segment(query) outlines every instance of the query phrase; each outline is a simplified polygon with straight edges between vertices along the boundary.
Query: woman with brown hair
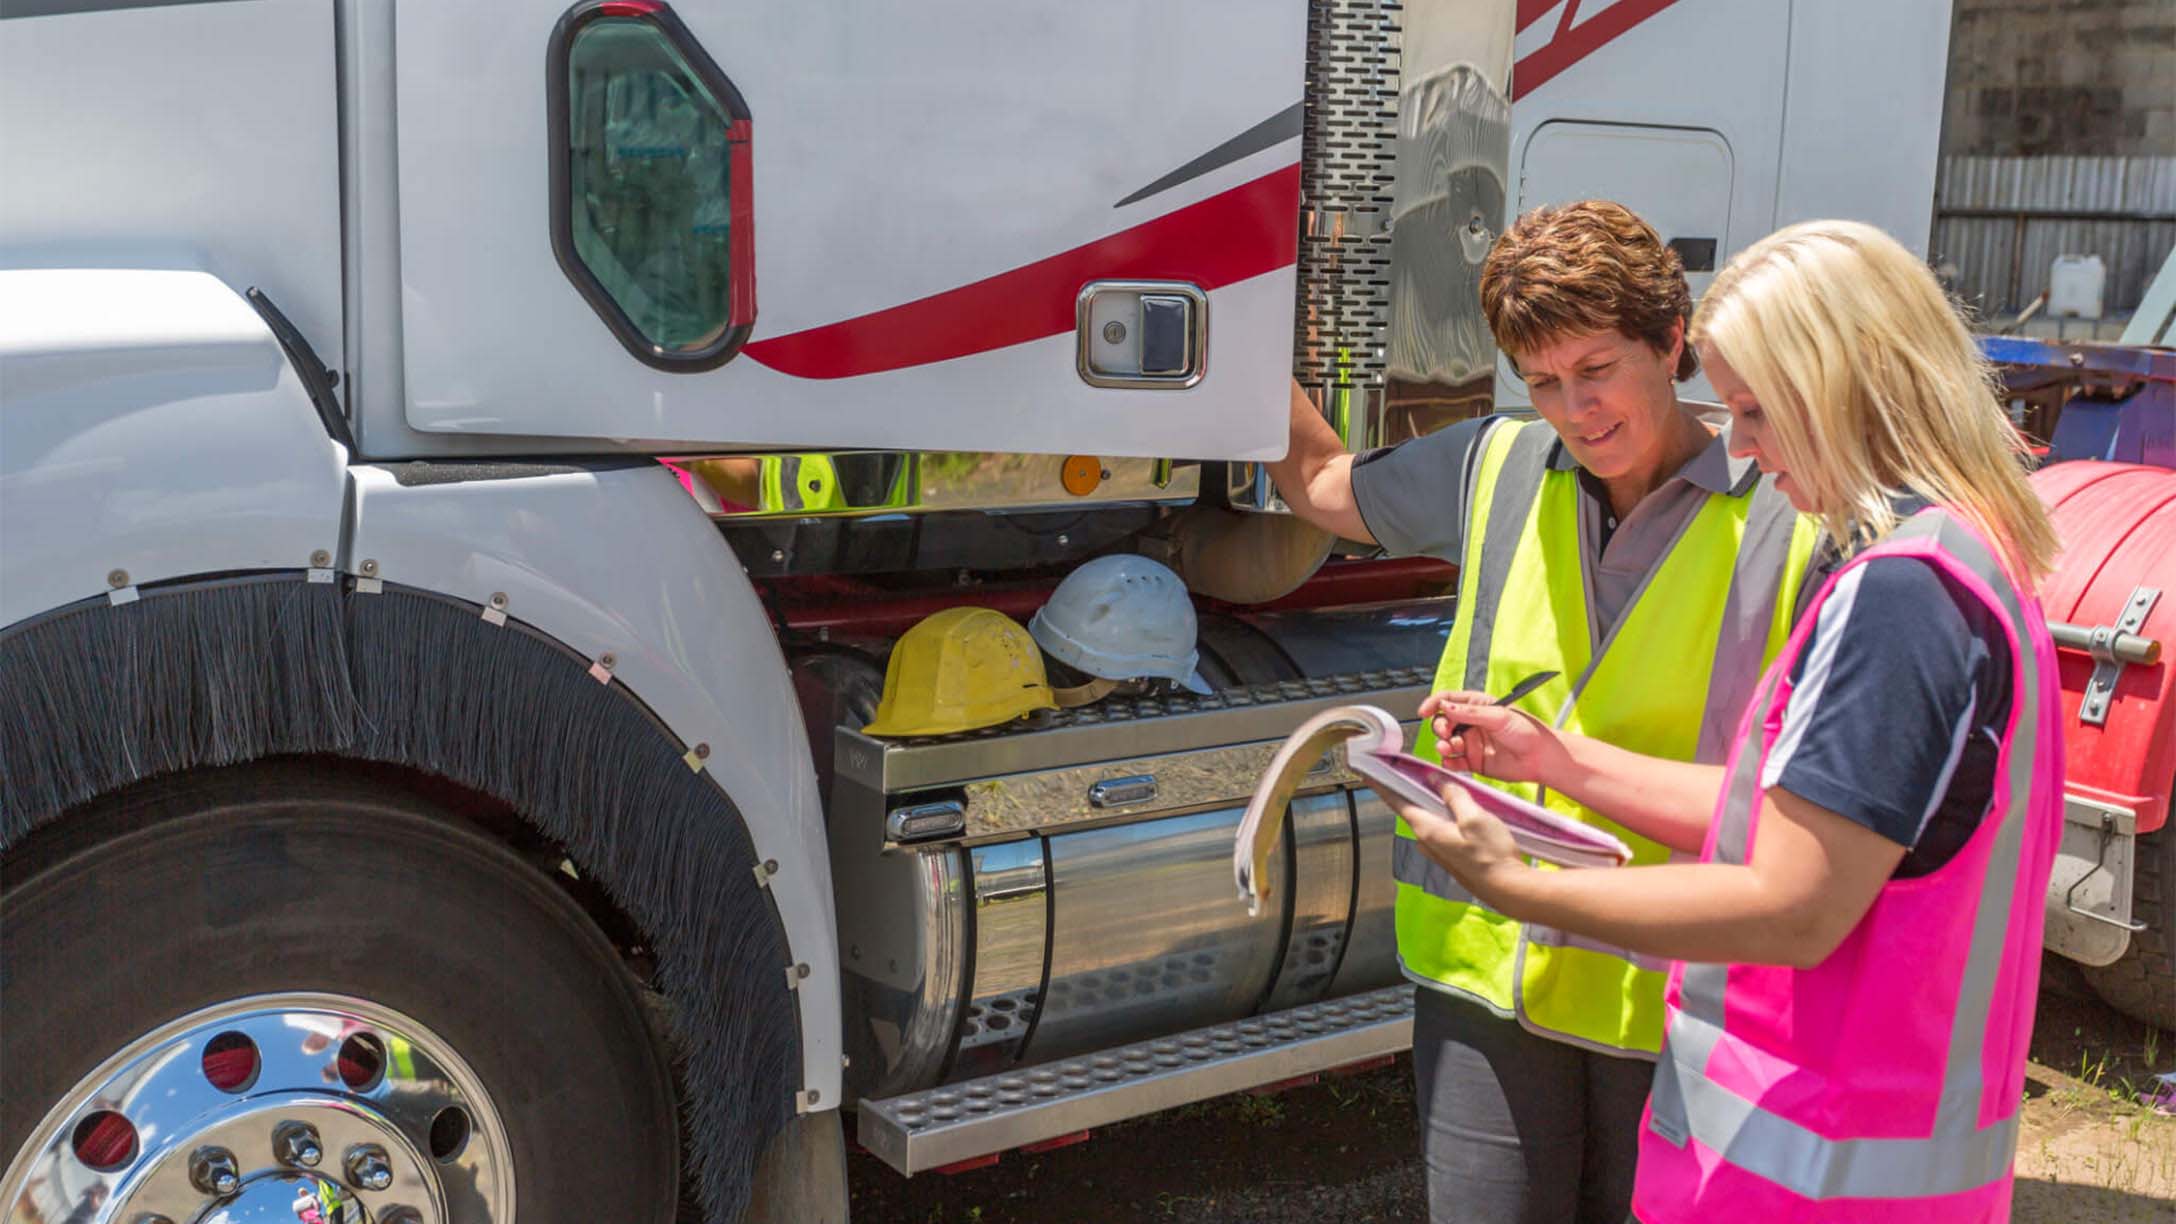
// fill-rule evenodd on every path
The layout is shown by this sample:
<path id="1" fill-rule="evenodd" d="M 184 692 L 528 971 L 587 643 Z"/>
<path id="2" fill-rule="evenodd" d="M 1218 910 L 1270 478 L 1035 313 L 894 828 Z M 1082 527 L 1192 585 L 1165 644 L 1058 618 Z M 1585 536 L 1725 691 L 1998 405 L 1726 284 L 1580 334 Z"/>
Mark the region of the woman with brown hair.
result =
<path id="1" fill-rule="evenodd" d="M 1815 594 L 1742 714 L 1725 767 L 1656 759 L 1480 705 L 1478 693 L 1440 693 L 1422 705 L 1448 761 L 1562 790 L 1703 860 L 1619 871 L 1536 871 L 1519 860 L 1502 825 L 1448 788 L 1449 817 L 1407 809 L 1429 859 L 1501 912 L 1670 958 L 1665 1047 L 1640 1135 L 1636 1208 L 1650 1224 L 1708 1220 L 2007 1221 L 2025 1057 L 2034 1013 L 2048 877 L 2062 826 L 2061 692 L 2052 642 L 2033 592 L 2058 550 L 1985 358 L 1926 265 L 1890 237 L 1863 223 L 1828 221 L 1796 224 L 1748 248 L 1720 274 L 1702 306 L 1694 337 L 1731 414 L 1733 452 L 1751 458 L 1848 553 Z"/>
<path id="2" fill-rule="evenodd" d="M 1460 564 L 1458 611 L 1434 688 L 1503 694 L 1547 672 L 1515 705 L 1553 725 L 1642 753 L 1682 761 L 1716 762 L 1764 664 L 1783 644 L 1812 556 L 1816 531 L 1675 394 L 1698 365 L 1685 337 L 1692 304 L 1677 255 L 1637 216 L 1613 202 L 1588 201 L 1524 215 L 1497 242 L 1483 267 L 1482 305 L 1495 338 L 1527 385 L 1539 422 L 1496 415 L 1354 457 L 1295 385 L 1290 452 L 1269 470 L 1288 506 L 1314 524 L 1398 554 L 1437 556 Z M 1401 820 L 1394 848 L 1399 963 L 1416 984 L 1415 1059 L 1433 1219 L 1483 1221 L 1624 1220 L 1630 1200 L 1640 1111 L 1663 1032 L 1663 962 L 1600 940 L 1514 920 L 1475 897 L 1422 852 Z M 1509 781 L 1502 786 L 1624 837 L 1640 863 L 1664 862 L 1671 851 L 1557 793 Z"/>

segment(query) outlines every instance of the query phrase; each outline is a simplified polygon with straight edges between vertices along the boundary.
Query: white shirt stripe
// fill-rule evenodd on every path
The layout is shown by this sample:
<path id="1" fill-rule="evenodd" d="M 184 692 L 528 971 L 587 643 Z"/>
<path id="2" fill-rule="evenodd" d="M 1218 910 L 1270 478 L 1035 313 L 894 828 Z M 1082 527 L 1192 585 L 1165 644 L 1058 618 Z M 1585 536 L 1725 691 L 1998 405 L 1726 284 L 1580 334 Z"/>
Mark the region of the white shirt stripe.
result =
<path id="1" fill-rule="evenodd" d="M 1867 566 L 1861 565 L 1847 569 L 1820 608 L 1813 643 L 1785 711 L 1784 724 L 1763 765 L 1759 783 L 1762 791 L 1775 787 L 1792 756 L 1799 747 L 1834 666 L 1836 656 Z"/>
<path id="2" fill-rule="evenodd" d="M 1952 732 L 1950 749 L 1914 831 L 1913 846 L 1923 836 L 1930 821 L 1946 797 L 1954 773 L 1973 729 L 1978 693 L 1975 685 L 1962 715 Z"/>

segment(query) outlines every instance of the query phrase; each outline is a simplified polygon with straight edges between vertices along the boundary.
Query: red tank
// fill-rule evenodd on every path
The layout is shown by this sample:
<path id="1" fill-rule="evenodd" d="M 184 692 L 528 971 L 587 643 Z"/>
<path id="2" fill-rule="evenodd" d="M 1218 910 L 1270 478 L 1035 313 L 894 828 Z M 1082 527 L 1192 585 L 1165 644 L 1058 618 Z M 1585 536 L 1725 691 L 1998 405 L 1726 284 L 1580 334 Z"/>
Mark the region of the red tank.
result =
<path id="1" fill-rule="evenodd" d="M 2176 648 L 2176 470 L 2096 461 L 2076 461 L 2054 464 L 2031 477 L 2036 491 L 2049 510 L 2065 549 L 2041 594 L 2048 619 L 2089 628 L 2117 623 L 2137 587 L 2156 587 L 2162 594 L 2136 633 Z M 2167 655 L 2151 665 L 2127 664 L 2117 679 L 2104 726 L 2080 719 L 2079 710 L 2096 662 L 2083 651 L 2065 649 L 2060 656 L 2066 715 L 2067 789 L 2134 809 L 2140 835 L 2162 826 L 2168 819 L 2172 781 L 2176 779 L 2176 669 Z"/>

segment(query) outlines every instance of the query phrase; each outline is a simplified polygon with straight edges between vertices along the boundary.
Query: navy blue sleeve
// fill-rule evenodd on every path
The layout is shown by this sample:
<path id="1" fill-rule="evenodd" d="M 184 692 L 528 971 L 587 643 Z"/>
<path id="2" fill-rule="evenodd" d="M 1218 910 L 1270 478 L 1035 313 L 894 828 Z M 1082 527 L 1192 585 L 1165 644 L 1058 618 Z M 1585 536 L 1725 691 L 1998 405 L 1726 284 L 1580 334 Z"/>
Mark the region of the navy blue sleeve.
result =
<path id="1" fill-rule="evenodd" d="M 1945 861 L 1959 833 L 1968 838 L 1991 797 L 1993 749 L 2008 718 L 2008 645 L 1987 607 L 1930 565 L 1909 557 L 1881 557 L 1848 570 L 1818 612 L 1819 619 L 1793 669 L 1793 691 L 1760 781 L 1864 825 L 1908 850 L 1918 845 L 1941 814 Z"/>

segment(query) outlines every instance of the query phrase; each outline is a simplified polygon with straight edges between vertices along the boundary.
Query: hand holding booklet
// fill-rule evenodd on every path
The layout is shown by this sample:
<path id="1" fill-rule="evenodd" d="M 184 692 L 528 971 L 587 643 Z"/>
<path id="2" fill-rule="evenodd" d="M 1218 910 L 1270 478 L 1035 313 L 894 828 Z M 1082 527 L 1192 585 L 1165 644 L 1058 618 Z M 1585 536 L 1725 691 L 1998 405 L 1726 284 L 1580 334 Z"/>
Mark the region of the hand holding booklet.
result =
<path id="1" fill-rule="evenodd" d="M 1457 786 L 1506 825 L 1521 853 L 1565 867 L 1613 867 L 1630 861 L 1630 849 L 1615 836 L 1403 751 L 1404 735 L 1396 718 L 1376 706 L 1357 705 L 1330 709 L 1305 722 L 1284 741 L 1255 790 L 1236 836 L 1233 865 L 1240 897 L 1255 914 L 1271 891 L 1267 865 L 1281 834 L 1283 813 L 1306 773 L 1325 752 L 1344 740 L 1349 768 L 1381 791 L 1449 818 L 1440 790 L 1445 785 Z"/>

